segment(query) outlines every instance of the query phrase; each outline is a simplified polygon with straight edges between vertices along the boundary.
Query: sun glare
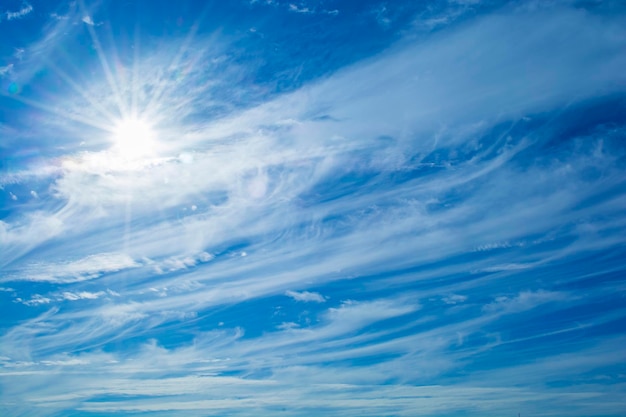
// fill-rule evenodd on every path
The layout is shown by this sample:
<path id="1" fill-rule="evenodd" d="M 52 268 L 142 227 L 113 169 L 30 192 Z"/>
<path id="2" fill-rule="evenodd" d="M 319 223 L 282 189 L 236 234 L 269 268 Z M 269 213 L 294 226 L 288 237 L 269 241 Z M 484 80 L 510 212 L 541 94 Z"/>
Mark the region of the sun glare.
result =
<path id="1" fill-rule="evenodd" d="M 122 120 L 114 127 L 112 139 L 114 143 L 113 149 L 124 158 L 131 159 L 135 159 L 145 157 L 154 152 L 155 143 L 155 134 L 150 124 L 144 120 L 136 118 L 129 118 Z"/>

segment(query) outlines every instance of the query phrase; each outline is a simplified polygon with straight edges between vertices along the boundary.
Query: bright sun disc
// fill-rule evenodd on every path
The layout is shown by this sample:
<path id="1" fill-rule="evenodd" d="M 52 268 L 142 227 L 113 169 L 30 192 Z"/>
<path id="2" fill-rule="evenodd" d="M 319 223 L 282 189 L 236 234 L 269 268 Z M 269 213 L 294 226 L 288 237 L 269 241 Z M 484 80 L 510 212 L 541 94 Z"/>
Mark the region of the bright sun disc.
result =
<path id="1" fill-rule="evenodd" d="M 134 159 L 146 156 L 150 154 L 154 151 L 155 142 L 154 133 L 151 127 L 146 121 L 139 119 L 132 118 L 122 120 L 117 124 L 113 132 L 114 150 L 120 154 L 124 158 Z"/>

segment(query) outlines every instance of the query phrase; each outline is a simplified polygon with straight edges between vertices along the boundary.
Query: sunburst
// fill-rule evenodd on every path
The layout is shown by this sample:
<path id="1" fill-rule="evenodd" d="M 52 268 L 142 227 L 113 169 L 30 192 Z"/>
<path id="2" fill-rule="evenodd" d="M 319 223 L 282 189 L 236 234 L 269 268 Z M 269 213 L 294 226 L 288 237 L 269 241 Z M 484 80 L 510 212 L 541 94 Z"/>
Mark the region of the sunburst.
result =
<path id="1" fill-rule="evenodd" d="M 145 119 L 138 117 L 130 117 L 119 120 L 113 128 L 111 139 L 113 143 L 112 149 L 119 157 L 129 160 L 135 160 L 148 157 L 155 153 L 157 142 L 156 133 L 152 125 Z"/>

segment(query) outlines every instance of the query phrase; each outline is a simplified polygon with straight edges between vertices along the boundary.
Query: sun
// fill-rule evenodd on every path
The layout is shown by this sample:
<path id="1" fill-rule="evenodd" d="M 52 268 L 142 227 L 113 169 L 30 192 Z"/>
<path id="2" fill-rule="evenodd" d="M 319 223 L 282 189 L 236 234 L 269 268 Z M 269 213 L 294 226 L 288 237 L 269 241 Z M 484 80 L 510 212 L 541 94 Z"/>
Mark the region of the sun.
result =
<path id="1" fill-rule="evenodd" d="M 132 118 L 125 118 L 117 122 L 112 132 L 112 137 L 113 145 L 112 150 L 119 154 L 123 158 L 133 160 L 146 157 L 154 153 L 156 144 L 155 132 L 151 125 L 145 119 L 130 117 Z"/>

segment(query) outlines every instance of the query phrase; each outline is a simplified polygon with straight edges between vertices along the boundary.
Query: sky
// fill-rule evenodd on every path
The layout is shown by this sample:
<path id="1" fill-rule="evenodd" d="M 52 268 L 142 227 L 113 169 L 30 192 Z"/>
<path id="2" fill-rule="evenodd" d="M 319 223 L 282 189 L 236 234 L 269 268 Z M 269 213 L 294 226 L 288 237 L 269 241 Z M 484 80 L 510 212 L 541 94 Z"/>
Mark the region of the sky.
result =
<path id="1" fill-rule="evenodd" d="M 93 1 L 0 0 L 0 415 L 9 417 L 198 416 L 416 416 L 451 417 L 558 416 L 615 417 L 626 411 L 626 10 L 624 1 L 371 0 Z"/>

